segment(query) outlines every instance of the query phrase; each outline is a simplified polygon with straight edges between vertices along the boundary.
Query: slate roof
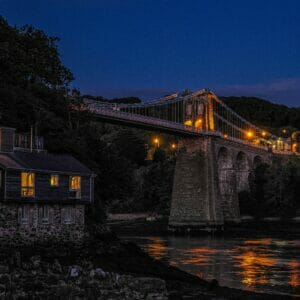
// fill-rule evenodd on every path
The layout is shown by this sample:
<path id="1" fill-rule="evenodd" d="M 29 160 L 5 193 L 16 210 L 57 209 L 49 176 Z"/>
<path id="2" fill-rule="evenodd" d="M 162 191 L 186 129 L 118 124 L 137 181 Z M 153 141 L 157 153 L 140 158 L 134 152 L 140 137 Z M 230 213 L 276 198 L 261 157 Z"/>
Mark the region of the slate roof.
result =
<path id="1" fill-rule="evenodd" d="M 65 154 L 51 154 L 43 152 L 39 153 L 33 152 L 29 152 L 15 151 L 11 153 L 0 153 L 0 165 L 7 169 L 13 169 L 26 170 L 46 172 L 53 172 L 69 174 L 94 175 L 94 173 L 84 165 L 72 156 Z"/>

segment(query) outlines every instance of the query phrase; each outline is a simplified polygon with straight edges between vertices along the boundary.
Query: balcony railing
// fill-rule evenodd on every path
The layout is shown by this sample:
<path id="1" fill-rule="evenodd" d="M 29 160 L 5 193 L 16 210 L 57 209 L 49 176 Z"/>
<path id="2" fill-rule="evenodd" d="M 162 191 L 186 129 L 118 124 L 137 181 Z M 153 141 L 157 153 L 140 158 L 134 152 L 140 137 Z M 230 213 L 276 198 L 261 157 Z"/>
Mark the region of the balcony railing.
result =
<path id="1" fill-rule="evenodd" d="M 27 133 L 23 134 L 15 134 L 14 147 L 14 149 L 18 150 L 27 151 L 35 151 L 39 152 L 44 150 L 44 142 L 43 137 L 37 136 L 32 136 L 31 134 Z"/>

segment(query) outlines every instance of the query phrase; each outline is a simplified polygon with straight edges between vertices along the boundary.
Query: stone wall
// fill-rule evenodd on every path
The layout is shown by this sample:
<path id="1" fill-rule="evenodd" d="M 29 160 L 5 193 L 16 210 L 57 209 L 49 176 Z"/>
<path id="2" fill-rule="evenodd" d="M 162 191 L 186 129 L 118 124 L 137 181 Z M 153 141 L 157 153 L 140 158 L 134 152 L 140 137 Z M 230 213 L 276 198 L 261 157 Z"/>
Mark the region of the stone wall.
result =
<path id="1" fill-rule="evenodd" d="M 250 145 L 242 144 L 226 139 L 215 137 L 200 137 L 198 138 L 188 138 L 182 139 L 179 143 L 179 151 L 176 164 L 173 187 L 171 208 L 169 222 L 170 229 L 177 227 L 186 227 L 210 230 L 222 226 L 226 222 L 239 222 L 240 218 L 238 196 L 238 192 L 249 189 L 248 180 L 248 176 L 251 169 L 259 162 L 267 162 L 272 160 L 272 153 L 262 149 L 254 147 Z"/>
<path id="2" fill-rule="evenodd" d="M 216 164 L 214 146 L 211 139 L 203 138 L 185 139 L 180 141 L 180 152 L 177 159 L 175 171 L 169 224 L 170 228 L 182 226 L 197 227 L 203 229 L 209 229 L 223 224 L 223 215 L 221 209 L 221 200 L 216 169 Z"/>
<path id="3" fill-rule="evenodd" d="M 60 241 L 69 242 L 67 241 L 80 242 L 85 237 L 84 220 L 85 209 L 84 205 L 58 205 L 28 204 L 6 203 L 0 203 L 0 240 L 9 241 L 13 243 L 30 243 L 36 241 L 46 241 L 54 239 Z"/>

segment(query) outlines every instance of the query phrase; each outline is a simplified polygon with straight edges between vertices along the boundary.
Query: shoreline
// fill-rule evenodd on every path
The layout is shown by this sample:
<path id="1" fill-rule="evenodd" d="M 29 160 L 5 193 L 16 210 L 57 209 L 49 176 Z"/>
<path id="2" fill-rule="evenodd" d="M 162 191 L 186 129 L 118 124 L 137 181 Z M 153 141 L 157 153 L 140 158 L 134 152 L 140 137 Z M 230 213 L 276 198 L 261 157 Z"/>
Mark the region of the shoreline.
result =
<path id="1" fill-rule="evenodd" d="M 17 293 L 23 295 L 23 299 L 54 299 L 63 299 L 77 297 L 76 299 L 107 299 L 108 295 L 113 299 L 155 299 L 159 300 L 170 299 L 260 299 L 293 299 L 292 296 L 285 295 L 260 293 L 220 286 L 216 280 L 207 281 L 174 267 L 153 259 L 136 244 L 119 239 L 114 232 L 103 234 L 102 230 L 97 231 L 97 226 L 92 227 L 93 236 L 81 244 L 61 244 L 57 243 L 39 244 L 18 246 L 0 245 L 0 293 L 7 296 L 13 296 Z"/>
<path id="2" fill-rule="evenodd" d="M 108 220 L 107 224 L 117 235 L 138 235 L 159 235 L 163 236 L 170 235 L 180 235 L 187 236 L 185 235 L 202 236 L 210 235 L 221 236 L 238 236 L 242 237 L 247 236 L 266 236 L 279 237 L 283 236 L 286 237 L 290 235 L 300 237 L 300 222 L 296 222 L 292 220 L 266 220 L 268 221 L 260 220 L 261 221 L 253 220 L 246 220 L 239 223 L 235 223 L 225 224 L 223 231 L 210 232 L 190 229 L 185 228 L 185 229 L 173 231 L 168 229 L 168 217 L 162 217 L 156 218 L 144 216 L 142 217 L 113 220 Z"/>

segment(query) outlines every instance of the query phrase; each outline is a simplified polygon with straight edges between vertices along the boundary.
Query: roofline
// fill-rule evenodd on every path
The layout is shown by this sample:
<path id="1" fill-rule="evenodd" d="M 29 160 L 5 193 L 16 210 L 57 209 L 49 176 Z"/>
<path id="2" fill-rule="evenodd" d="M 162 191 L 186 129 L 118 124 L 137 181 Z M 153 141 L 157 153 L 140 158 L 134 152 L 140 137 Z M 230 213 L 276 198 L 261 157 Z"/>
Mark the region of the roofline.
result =
<path id="1" fill-rule="evenodd" d="M 73 175 L 80 175 L 96 177 L 98 175 L 93 172 L 89 173 L 77 172 L 67 172 L 59 171 L 49 170 L 41 169 L 23 168 L 12 168 L 10 167 L 8 168 L 2 165 L 0 166 L 6 170 L 10 170 L 25 171 L 29 171 L 34 172 L 32 171 L 39 173 L 49 173 L 56 174 Z"/>

